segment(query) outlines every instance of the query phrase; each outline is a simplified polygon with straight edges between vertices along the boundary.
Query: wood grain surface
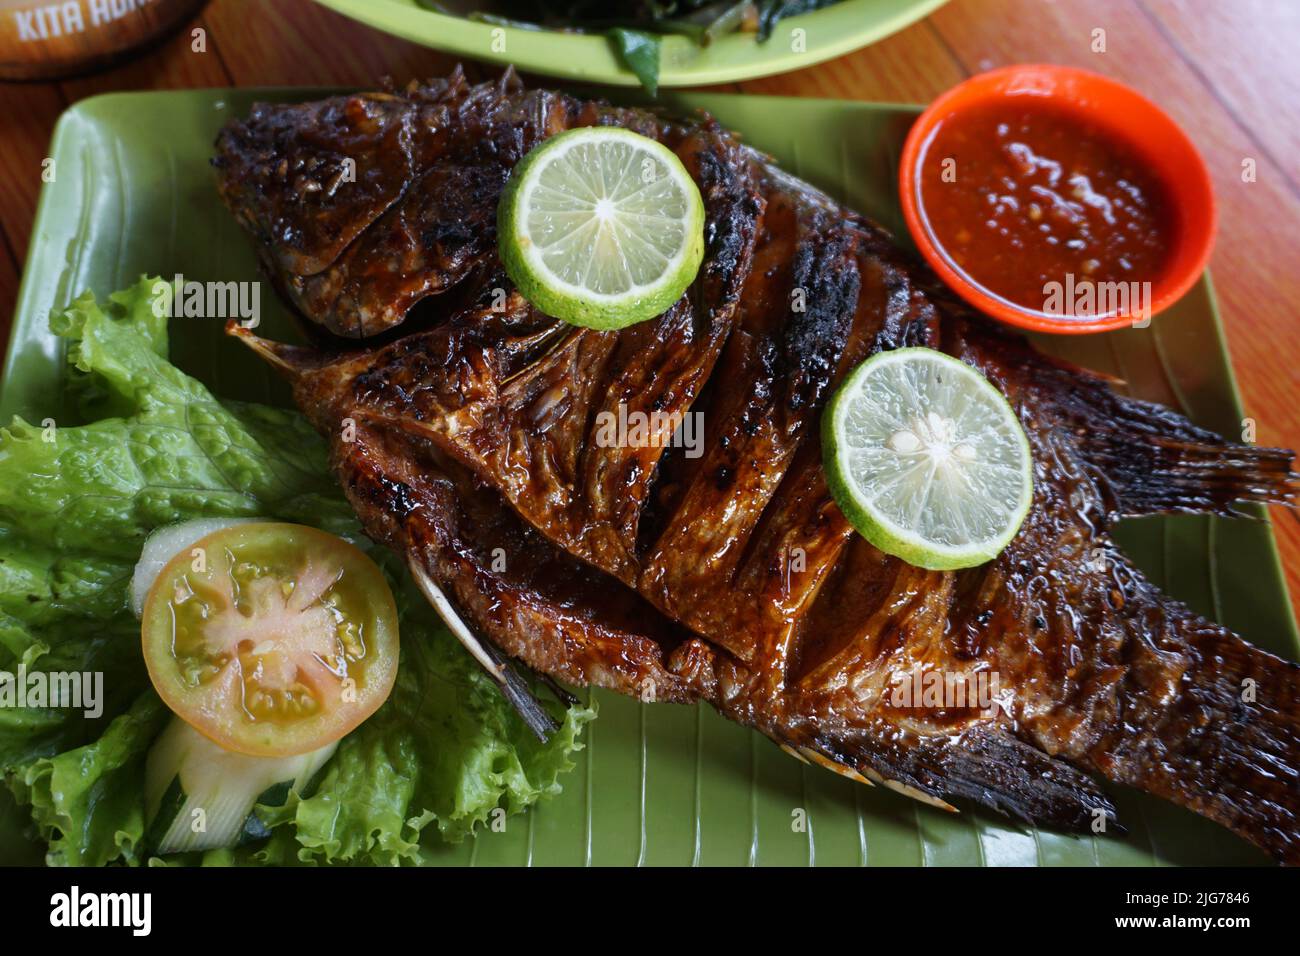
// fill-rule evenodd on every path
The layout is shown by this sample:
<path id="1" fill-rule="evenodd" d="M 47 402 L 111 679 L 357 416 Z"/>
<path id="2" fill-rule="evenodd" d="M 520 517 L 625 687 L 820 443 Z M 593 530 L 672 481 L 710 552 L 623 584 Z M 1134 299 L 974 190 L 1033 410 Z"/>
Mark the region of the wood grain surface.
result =
<path id="1" fill-rule="evenodd" d="M 1260 443 L 1300 447 L 1300 146 L 1300 3 L 1293 0 L 953 0 L 932 16 L 868 48 L 801 71 L 720 87 L 767 94 L 923 103 L 971 73 L 1013 62 L 1047 61 L 1081 66 L 1116 77 L 1156 100 L 1185 128 L 1207 158 L 1220 202 L 1221 226 L 1212 268 L 1237 377 Z M 455 59 L 369 29 L 305 0 L 214 0 L 195 20 L 131 63 L 92 76 L 58 83 L 0 84 L 0 341 L 6 340 L 40 186 L 41 165 L 58 114 L 78 99 L 111 90 L 225 86 L 310 85 L 370 85 L 384 75 L 400 82 L 444 73 Z M 1300 514 L 1276 507 L 1272 514 L 1294 604 L 1300 606 Z M 1255 169 L 1253 182 L 1242 178 L 1247 160 Z"/>

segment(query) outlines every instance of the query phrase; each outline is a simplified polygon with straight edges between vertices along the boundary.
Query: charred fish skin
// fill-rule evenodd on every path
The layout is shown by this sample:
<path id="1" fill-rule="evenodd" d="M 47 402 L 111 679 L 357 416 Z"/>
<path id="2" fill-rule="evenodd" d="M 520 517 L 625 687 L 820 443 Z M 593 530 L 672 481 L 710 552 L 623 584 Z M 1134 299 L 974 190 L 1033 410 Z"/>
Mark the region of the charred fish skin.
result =
<path id="1" fill-rule="evenodd" d="M 535 669 L 575 684 L 600 686 L 651 702 L 710 702 L 727 717 L 761 731 L 805 758 L 950 810 L 944 799 L 969 799 L 1023 821 L 1084 831 L 1101 816 L 1113 820 L 1115 807 L 1087 776 L 1004 733 L 972 733 L 957 747 L 950 736 L 908 732 L 889 722 L 856 718 L 816 704 L 811 697 L 772 689 L 770 671 L 752 671 L 599 572 L 561 551 L 523 522 L 484 484 L 430 443 L 382 420 L 361 418 L 345 442 L 342 421 L 357 413 L 350 400 L 359 379 L 365 392 L 374 386 L 358 361 L 258 340 L 247 330 L 232 324 L 231 332 L 250 342 L 293 380 L 303 408 L 312 409 L 321 430 L 334 438 L 334 465 L 349 499 L 372 537 L 417 558 L 452 596 L 463 615 L 486 638 Z M 494 552 L 511 555 L 503 566 L 492 560 Z"/>
<path id="2" fill-rule="evenodd" d="M 707 199 L 710 244 L 703 273 L 686 297 L 661 318 L 615 333 L 572 329 L 536 313 L 508 284 L 492 251 L 474 265 L 475 280 L 506 291 L 505 303 L 428 294 L 434 327 L 342 354 L 277 345 L 234 330 L 294 381 L 296 400 L 333 443 L 335 468 L 369 533 L 417 559 L 479 633 L 536 669 L 575 683 L 594 683 L 649 700 L 708 701 L 728 717 L 764 732 L 798 756 L 938 804 L 965 799 L 1043 825 L 1086 831 L 1115 812 L 1089 773 L 1147 790 L 1212 818 L 1289 863 L 1300 862 L 1300 683 L 1296 669 L 1159 594 L 1116 549 L 1108 531 L 1119 516 L 1180 511 L 1231 514 L 1234 501 L 1292 501 L 1296 487 L 1290 452 L 1233 445 L 1164 409 L 1117 395 L 1102 378 L 1040 356 L 1022 339 L 969 312 L 879 227 L 783 172 L 706 120 L 682 122 L 520 88 L 512 77 L 471 88 L 455 77 L 407 98 L 482 102 L 464 121 L 490 127 L 494 141 L 523 143 L 555 127 L 601 122 L 625 124 L 676 149 Z M 880 552 L 854 534 L 826 491 L 815 419 L 837 380 L 871 352 L 905 345 L 937 347 L 979 368 L 1017 409 L 1035 452 L 1036 499 L 1024 529 L 997 560 L 962 572 L 925 572 Z M 608 447 L 591 427 L 598 414 L 619 407 L 705 415 L 702 454 L 689 458 L 681 448 Z M 900 706 L 895 691 L 919 672 L 999 679 L 997 706 Z M 222 142 L 221 170 L 240 169 L 240 142 L 269 142 L 303 118 L 267 107 Z M 272 269 L 301 264 L 247 209 L 248 195 L 227 184 L 224 193 Z M 388 212 L 377 212 L 346 248 L 367 251 L 345 269 L 360 289 L 384 262 L 399 276 L 406 260 L 365 244 Z M 341 322 L 333 300 L 293 300 L 309 319 L 366 333 L 399 322 L 411 305 L 399 297 L 378 323 Z M 486 218 L 497 200 L 490 185 L 472 194 L 476 212 L 428 202 L 429 214 Z M 442 188 L 416 171 L 399 192 L 408 205 Z M 258 160 L 299 148 L 292 132 Z M 510 554 L 505 571 L 487 560 L 488 544 Z M 360 441 L 339 438 L 344 419 L 355 422 Z M 294 240 L 305 250 L 329 245 L 315 235 Z"/>
<path id="3" fill-rule="evenodd" d="M 256 238 L 263 265 L 282 294 L 304 315 L 337 336 L 361 339 L 400 323 L 414 304 L 456 286 L 492 255 L 495 247 L 494 209 L 481 197 L 498 194 L 515 163 L 533 144 L 566 126 L 573 100 L 541 91 L 519 96 L 517 80 L 471 86 L 459 70 L 443 81 L 407 91 L 349 95 L 283 109 L 258 104 L 247 121 L 230 123 L 219 135 L 215 160 L 222 197 Z"/>
<path id="4" fill-rule="evenodd" d="M 496 261 L 496 201 L 515 164 L 541 140 L 569 128 L 604 124 L 623 125 L 673 144 L 698 123 L 671 124 L 644 112 L 619 109 L 547 90 L 525 90 L 512 69 L 492 83 L 469 84 L 459 68 L 446 79 L 397 91 L 351 94 L 303 104 L 257 104 L 247 119 L 230 122 L 219 134 L 213 161 L 222 198 L 255 240 L 261 262 L 277 289 L 307 321 L 341 338 L 365 339 L 399 325 L 417 304 L 448 292 Z M 716 267 L 731 268 L 724 257 Z"/>
<path id="5" fill-rule="evenodd" d="M 374 536 L 419 559 L 487 638 L 542 671 L 575 683 L 592 684 L 659 701 L 694 701 L 709 672 L 711 655 L 693 635 L 596 570 L 550 547 L 538 532 L 499 504 L 483 507 L 484 484 L 463 465 L 511 445 L 502 403 L 517 405 L 528 429 L 544 437 L 575 402 L 572 385 L 586 370 L 601 369 L 613 385 L 595 397 L 666 414 L 675 403 L 685 406 L 706 379 L 729 330 L 749 266 L 762 205 L 739 146 L 712 122 L 668 123 L 649 115 L 569 100 L 566 123 L 621 122 L 670 145 L 693 173 L 706 204 L 706 255 L 696 282 L 679 304 L 660 320 L 631 330 L 621 339 L 567 326 L 535 311 L 512 287 L 497 263 L 468 307 L 422 333 L 392 341 L 379 360 L 368 351 L 332 355 L 260 340 L 243 330 L 231 329 L 295 383 L 295 397 L 321 431 L 335 439 L 335 467 L 355 508 Z M 604 532 L 636 497 L 635 487 L 648 488 L 656 451 L 610 446 L 605 460 L 593 456 L 582 468 L 584 487 L 567 495 L 587 503 L 586 525 L 600 530 L 600 546 L 611 555 L 634 548 L 635 523 L 613 534 Z M 531 461 L 548 463 L 550 471 L 529 475 L 528 462 L 500 461 L 500 469 L 540 486 L 549 474 L 572 486 L 578 466 L 553 454 L 563 437 L 553 432 Z M 497 139 L 512 140 L 512 125 L 535 110 L 497 109 Z M 696 677 L 694 686 L 663 666 L 670 656 Z M 499 189 L 479 200 L 486 211 L 495 211 Z M 339 440 L 344 420 L 355 423 L 345 444 Z M 459 443 L 439 447 L 433 438 L 455 435 Z M 504 568 L 489 557 L 494 552 L 510 555 Z M 499 85 L 527 97 L 509 77 Z M 224 169 L 239 166 L 232 158 L 218 165 Z"/>

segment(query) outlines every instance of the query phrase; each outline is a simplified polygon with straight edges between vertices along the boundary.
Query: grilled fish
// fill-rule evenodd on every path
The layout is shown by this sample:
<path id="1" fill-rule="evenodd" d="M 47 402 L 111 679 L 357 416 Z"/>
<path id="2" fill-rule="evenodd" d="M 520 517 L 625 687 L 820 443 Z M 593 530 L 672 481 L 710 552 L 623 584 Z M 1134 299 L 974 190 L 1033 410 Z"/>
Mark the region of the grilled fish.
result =
<path id="1" fill-rule="evenodd" d="M 772 738 L 793 755 L 948 809 L 965 799 L 1040 825 L 1080 831 L 1116 814 L 1097 777 L 1134 786 L 1206 815 L 1290 864 L 1300 861 L 1300 670 L 1160 594 L 1116 547 L 1110 532 L 1119 517 L 1175 512 L 1232 514 L 1234 501 L 1291 502 L 1297 487 L 1290 451 L 1231 444 L 1162 407 L 1118 395 L 1104 378 L 1049 358 L 965 307 L 880 227 L 785 173 L 706 117 L 676 119 L 522 87 L 515 76 L 471 86 L 459 72 L 433 84 L 296 105 L 262 105 L 220 134 L 215 162 L 224 201 L 251 235 L 266 270 L 309 327 L 327 331 L 312 347 L 269 342 L 233 325 L 231 330 L 292 381 L 296 402 L 331 442 L 333 467 L 369 534 L 406 555 L 416 579 L 514 698 L 511 658 L 549 677 L 667 702 L 703 702 Z M 917 344 L 940 349 L 976 367 L 1007 396 L 1028 434 L 1035 462 L 1035 500 L 1023 528 L 1000 557 L 958 573 L 923 570 L 879 551 L 853 532 L 826 489 L 816 421 L 828 396 L 848 370 L 876 351 Z M 706 205 L 706 256 L 694 286 L 663 316 L 614 333 L 571 327 L 537 312 L 510 284 L 495 253 L 495 204 L 513 166 L 534 144 L 564 129 L 597 124 L 625 125 L 674 149 L 697 182 Z M 660 442 L 608 443 L 595 433 L 604 413 L 700 416 L 701 454 Z M 996 677 L 996 700 L 927 702 L 898 696 L 921 673 L 967 688 Z"/>

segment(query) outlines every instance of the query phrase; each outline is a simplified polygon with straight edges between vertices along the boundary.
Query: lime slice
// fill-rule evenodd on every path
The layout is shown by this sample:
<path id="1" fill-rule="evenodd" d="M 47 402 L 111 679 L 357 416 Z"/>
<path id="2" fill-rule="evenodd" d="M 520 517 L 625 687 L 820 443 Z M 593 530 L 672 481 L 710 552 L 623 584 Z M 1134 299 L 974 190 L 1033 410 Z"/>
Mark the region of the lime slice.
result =
<path id="1" fill-rule="evenodd" d="M 508 274 L 523 295 L 545 313 L 571 323 L 598 329 L 617 329 L 662 314 L 680 298 L 697 274 L 703 255 L 704 206 L 697 187 L 677 157 L 662 144 L 622 128 L 594 127 L 571 130 L 551 138 L 530 152 L 516 168 L 502 196 L 498 210 L 499 250 Z"/>
<path id="2" fill-rule="evenodd" d="M 1032 496 L 1032 459 L 1026 435 L 1007 400 L 974 368 L 945 354 L 925 348 L 908 348 L 878 353 L 853 371 L 835 393 L 824 415 L 822 425 L 824 465 L 832 495 L 853 526 L 876 547 L 920 567 L 941 570 L 975 566 L 997 556 L 1015 535 L 1028 512 Z"/>

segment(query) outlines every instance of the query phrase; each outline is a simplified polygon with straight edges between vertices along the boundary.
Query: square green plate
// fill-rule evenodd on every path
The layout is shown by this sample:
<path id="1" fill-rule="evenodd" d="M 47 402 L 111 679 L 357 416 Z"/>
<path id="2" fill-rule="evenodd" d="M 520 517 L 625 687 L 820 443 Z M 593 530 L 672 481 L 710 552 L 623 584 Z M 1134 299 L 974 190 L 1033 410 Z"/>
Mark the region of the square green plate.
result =
<path id="1" fill-rule="evenodd" d="M 648 705 L 598 692 L 601 711 L 561 797 L 457 847 L 429 846 L 429 862 L 467 864 L 1066 864 L 1091 865 L 1256 863 L 1265 858 L 1228 832 L 1178 809 L 1128 790 L 1115 794 L 1127 835 L 1074 837 L 1018 826 L 979 811 L 948 816 L 879 788 L 869 789 L 788 758 L 765 738 L 727 722 L 707 708 Z M 52 145 L 56 176 L 41 197 L 0 396 L 0 413 L 38 420 L 65 415 L 61 346 L 46 330 L 47 314 L 88 287 L 102 297 L 146 272 L 194 279 L 249 280 L 259 278 L 251 247 L 217 197 L 208 161 L 215 134 L 224 120 L 244 113 L 255 99 L 306 99 L 313 91 L 118 93 L 81 102 L 62 116 Z M 895 188 L 897 156 L 915 108 L 860 103 L 693 94 L 672 98 L 679 107 L 705 107 L 791 169 L 903 235 Z M 1127 549 L 1165 590 L 1273 652 L 1295 658 L 1298 641 L 1268 522 L 1180 517 L 1137 521 L 1121 529 Z M 1227 435 L 1241 433 L 1242 416 L 1208 280 L 1146 329 L 1053 340 L 1047 347 L 1085 365 L 1123 377 L 1136 394 L 1179 407 L 1194 420 Z M 287 393 L 247 351 L 224 337 L 216 320 L 173 320 L 173 359 L 223 396 L 284 403 Z M 19 837 L 21 814 L 8 803 L 0 809 L 0 863 L 31 860 L 34 849 Z M 286 314 L 267 288 L 261 314 L 271 338 L 292 335 Z"/>

